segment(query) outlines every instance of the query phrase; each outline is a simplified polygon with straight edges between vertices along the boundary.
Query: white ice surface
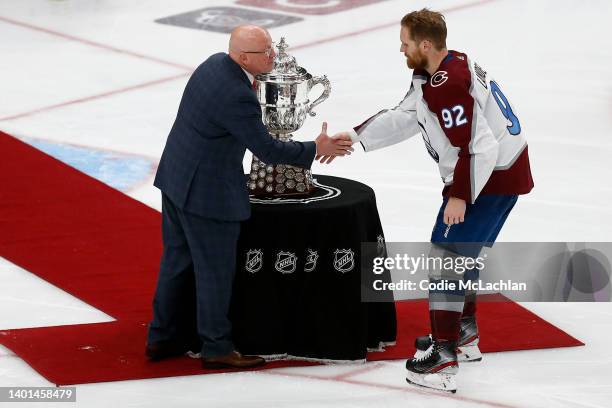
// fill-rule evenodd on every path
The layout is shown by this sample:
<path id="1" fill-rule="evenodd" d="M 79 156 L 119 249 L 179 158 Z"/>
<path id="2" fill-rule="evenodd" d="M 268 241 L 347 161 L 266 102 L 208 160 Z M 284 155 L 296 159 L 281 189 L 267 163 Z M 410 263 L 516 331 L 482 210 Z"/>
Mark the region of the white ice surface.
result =
<path id="1" fill-rule="evenodd" d="M 232 1 L 94 0 L 0 0 L 0 130 L 14 135 L 159 158 L 189 72 L 211 53 L 226 50 L 227 35 L 153 23 L 155 19 L 208 6 L 236 6 Z M 611 241 L 611 224 L 612 89 L 612 4 L 607 1 L 497 0 L 447 13 L 448 47 L 468 53 L 497 78 L 516 107 L 527 136 L 536 188 L 530 195 L 521 198 L 498 239 L 502 241 Z M 585 347 L 549 350 L 486 354 L 483 363 L 461 366 L 458 392 L 454 397 L 426 392 L 405 385 L 403 361 L 366 364 L 367 372 L 348 374 L 365 366 L 289 368 L 250 373 L 193 376 L 84 385 L 78 386 L 78 405 L 86 407 L 128 406 L 319 407 L 473 406 L 552 407 L 608 407 L 612 396 L 609 344 L 612 333 L 612 305 L 608 303 L 575 304 L 539 303 L 527 307 L 586 343 Z M 391 0 L 327 16 L 304 16 L 304 21 L 270 30 L 273 37 L 286 36 L 299 63 L 314 75 L 326 74 L 334 86 L 330 98 L 316 109 L 319 114 L 296 133 L 296 140 L 310 140 L 318 134 L 322 120 L 328 121 L 331 133 L 352 127 L 380 109 L 394 106 L 406 92 L 411 76 L 399 51 L 399 18 L 408 11 L 425 6 L 445 10 L 470 1 L 414 1 Z M 427 241 L 441 198 L 438 172 L 418 136 L 405 143 L 365 155 L 359 148 L 351 158 L 337 160 L 330 166 L 314 165 L 315 173 L 336 175 L 362 181 L 374 188 L 387 241 Z M 4 260 L 0 261 L 0 329 L 108 321 L 112 318 Z M 43 378 L 7 349 L 0 350 L 0 386 L 50 385 Z M 150 181 L 128 192 L 133 197 L 159 210 L 161 197 Z M 389 27 L 361 32 L 388 23 Z M 67 35 L 87 41 L 72 41 Z"/>

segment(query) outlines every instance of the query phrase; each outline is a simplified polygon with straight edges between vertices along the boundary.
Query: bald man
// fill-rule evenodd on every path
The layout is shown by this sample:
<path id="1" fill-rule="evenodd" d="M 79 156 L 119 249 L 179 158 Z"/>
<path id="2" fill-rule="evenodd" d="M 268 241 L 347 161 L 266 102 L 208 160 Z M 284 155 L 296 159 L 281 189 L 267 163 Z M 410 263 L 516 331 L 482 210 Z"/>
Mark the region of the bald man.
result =
<path id="1" fill-rule="evenodd" d="M 270 35 L 265 29 L 255 26 L 240 26 L 232 32 L 229 44 L 229 54 L 219 53 L 212 55 L 195 70 L 185 88 L 175 121 L 166 142 L 154 183 L 162 191 L 162 232 L 163 250 L 153 308 L 153 319 L 149 327 L 146 354 L 152 361 L 181 355 L 190 350 L 201 352 L 203 368 L 250 367 L 263 364 L 265 360 L 256 356 L 244 356 L 235 350 L 231 337 L 231 325 L 228 314 L 236 262 L 236 250 L 241 221 L 250 217 L 250 204 L 242 164 L 246 148 L 266 163 L 285 163 L 309 169 L 316 155 L 346 155 L 352 151 L 350 140 L 333 140 L 323 132 L 312 142 L 281 142 L 271 137 L 261 119 L 261 108 L 252 87 L 254 75 L 271 71 L 275 54 Z M 192 298 L 195 285 L 195 306 Z"/>

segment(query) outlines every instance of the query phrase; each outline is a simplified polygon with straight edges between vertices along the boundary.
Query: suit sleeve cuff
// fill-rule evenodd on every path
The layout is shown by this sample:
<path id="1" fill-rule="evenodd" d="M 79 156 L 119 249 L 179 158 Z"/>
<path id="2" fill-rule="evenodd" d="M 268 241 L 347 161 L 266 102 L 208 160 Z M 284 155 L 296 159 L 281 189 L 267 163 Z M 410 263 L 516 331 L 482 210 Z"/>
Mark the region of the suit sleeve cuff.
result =
<path id="1" fill-rule="evenodd" d="M 306 142 L 306 149 L 312 149 L 312 153 L 307 156 L 311 157 L 310 161 L 309 161 L 307 166 L 304 166 L 304 168 L 309 169 L 311 168 L 312 164 L 314 161 L 317 154 L 317 147 L 316 143 L 313 141 L 311 142 Z"/>

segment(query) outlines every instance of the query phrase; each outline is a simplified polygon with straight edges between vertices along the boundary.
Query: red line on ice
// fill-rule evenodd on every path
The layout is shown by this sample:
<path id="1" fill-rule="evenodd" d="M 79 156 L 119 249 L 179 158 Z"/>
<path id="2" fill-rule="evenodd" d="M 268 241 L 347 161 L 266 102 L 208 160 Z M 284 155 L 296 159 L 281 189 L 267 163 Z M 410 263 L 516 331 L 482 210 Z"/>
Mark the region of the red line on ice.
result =
<path id="1" fill-rule="evenodd" d="M 0 121 L 16 119 L 59 108 L 69 105 L 86 102 L 121 93 L 143 88 L 176 79 L 191 73 L 193 68 L 154 57 L 81 38 L 68 34 L 27 23 L 0 16 L 0 21 L 63 38 L 69 40 L 111 51 L 189 71 L 183 74 L 148 82 L 133 86 L 73 100 L 39 108 L 34 110 L 5 117 L 0 118 Z M 398 20 L 392 22 L 327 38 L 296 46 L 291 48 L 291 50 L 297 50 L 335 41 L 379 30 L 398 25 Z M 443 14 L 479 6 L 496 1 L 497 0 L 480 0 L 473 2 L 467 3 L 454 6 L 441 10 Z"/>
<path id="2" fill-rule="evenodd" d="M 332 379 L 339 380 L 347 379 L 347 378 L 373 371 L 381 368 L 384 366 L 383 365 L 379 363 L 377 364 L 368 364 L 363 367 L 352 370 L 348 372 L 344 373 L 331 377 Z"/>
<path id="3" fill-rule="evenodd" d="M 423 390 L 407 384 L 406 386 L 398 386 L 347 379 L 339 379 L 335 377 L 330 377 L 293 373 L 285 371 L 266 370 L 262 370 L 258 372 L 261 374 L 291 377 L 318 380 L 355 385 L 363 386 L 387 390 L 404 392 L 411 394 L 417 394 L 433 398 L 435 397 L 477 404 L 495 408 L 517 408 L 507 404 L 473 398 L 460 396 L 456 394 L 451 394 L 440 391 L 431 391 Z"/>
<path id="4" fill-rule="evenodd" d="M 33 110 L 25 112 L 4 117 L 0 117 L 0 121 L 5 121 L 17 119 L 60 108 L 67 106 L 81 103 L 99 99 L 106 97 L 123 93 L 148 87 L 154 85 L 167 82 L 184 77 L 190 74 L 189 72 L 158 79 L 106 92 L 99 94 L 88 96 L 67 101 L 43 107 L 37 108 Z"/>
<path id="5" fill-rule="evenodd" d="M 372 27 L 338 35 L 304 44 L 289 48 L 292 50 L 297 50 L 335 41 L 346 38 L 356 36 L 367 33 L 395 26 L 399 28 L 400 20 L 394 20 L 394 21 Z M 463 4 L 440 10 L 443 14 L 479 6 L 496 1 L 498 0 L 482 0 Z"/>
<path id="6" fill-rule="evenodd" d="M 99 48 L 109 51 L 127 55 L 138 58 L 185 70 L 191 71 L 193 68 L 183 65 L 168 61 L 155 57 L 149 56 L 128 50 L 100 43 L 50 29 L 19 21 L 2 16 L 0 16 L 0 21 L 47 34 Z"/>

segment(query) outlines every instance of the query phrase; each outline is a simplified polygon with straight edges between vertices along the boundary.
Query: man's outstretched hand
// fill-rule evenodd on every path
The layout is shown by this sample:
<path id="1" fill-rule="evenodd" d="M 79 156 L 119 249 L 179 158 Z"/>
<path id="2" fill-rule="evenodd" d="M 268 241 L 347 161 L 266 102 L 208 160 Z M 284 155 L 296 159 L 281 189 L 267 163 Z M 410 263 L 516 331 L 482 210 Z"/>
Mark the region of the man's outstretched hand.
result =
<path id="1" fill-rule="evenodd" d="M 334 135 L 331 139 L 340 143 L 344 146 L 352 146 L 353 142 L 348 132 L 339 132 Z M 336 155 L 320 155 L 317 151 L 317 155 L 314 160 L 320 160 L 321 163 L 328 164 L 332 162 L 335 159 Z M 327 123 L 324 123 L 325 131 L 327 130 Z M 352 147 L 350 151 L 355 151 Z"/>
<path id="2" fill-rule="evenodd" d="M 317 147 L 315 160 L 319 160 L 321 157 L 321 163 L 331 163 L 336 156 L 350 155 L 353 150 L 351 140 L 347 132 L 346 137 L 342 136 L 338 137 L 341 133 L 337 134 L 332 138 L 327 135 L 327 122 L 323 122 L 321 132 L 315 141 Z"/>

